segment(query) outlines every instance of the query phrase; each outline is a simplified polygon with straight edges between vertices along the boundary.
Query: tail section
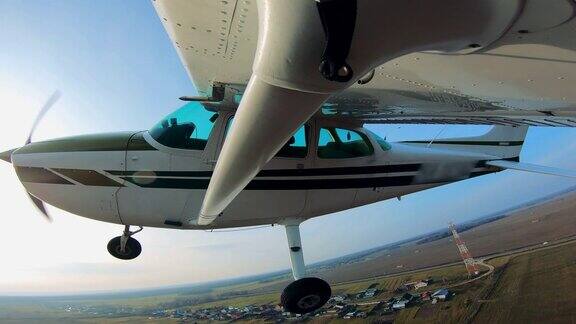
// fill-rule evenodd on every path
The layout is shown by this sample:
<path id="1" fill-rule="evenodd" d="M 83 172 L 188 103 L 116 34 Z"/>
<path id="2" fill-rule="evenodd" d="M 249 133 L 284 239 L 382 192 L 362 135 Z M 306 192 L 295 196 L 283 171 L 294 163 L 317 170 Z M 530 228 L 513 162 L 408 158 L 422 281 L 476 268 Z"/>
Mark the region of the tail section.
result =
<path id="1" fill-rule="evenodd" d="M 440 139 L 425 141 L 410 141 L 402 143 L 414 144 L 449 150 L 462 151 L 486 154 L 504 159 L 510 159 L 519 157 L 527 132 L 528 126 L 494 126 L 487 133 L 479 136 L 458 138 Z"/>

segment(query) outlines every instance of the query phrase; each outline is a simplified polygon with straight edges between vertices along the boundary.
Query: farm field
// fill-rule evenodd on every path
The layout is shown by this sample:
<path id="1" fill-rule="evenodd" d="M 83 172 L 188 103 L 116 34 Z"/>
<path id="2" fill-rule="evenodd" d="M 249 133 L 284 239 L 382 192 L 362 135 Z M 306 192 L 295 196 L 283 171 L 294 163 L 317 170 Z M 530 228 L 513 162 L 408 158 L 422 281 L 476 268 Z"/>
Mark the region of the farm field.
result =
<path id="1" fill-rule="evenodd" d="M 483 257 L 527 247 L 537 247 L 543 243 L 549 244 L 576 236 L 576 194 L 569 194 L 548 202 L 513 213 L 506 217 L 496 221 L 481 225 L 470 230 L 460 233 L 474 257 Z M 443 265 L 461 261 L 460 257 L 451 237 L 421 244 L 408 244 L 395 249 L 379 251 L 367 257 L 365 261 L 341 265 L 328 270 L 312 273 L 333 284 L 351 281 L 361 280 Z M 283 280 L 278 280 L 253 286 L 255 292 L 262 293 L 279 292 L 289 283 L 290 279 L 286 276 Z"/>
<path id="2" fill-rule="evenodd" d="M 333 289 L 334 295 L 353 295 L 370 286 L 379 288 L 380 293 L 373 298 L 356 302 L 358 310 L 371 314 L 365 320 L 383 321 L 392 320 L 396 323 L 503 323 L 552 322 L 563 323 L 576 321 L 576 284 L 573 279 L 576 274 L 576 240 L 553 246 L 544 247 L 538 250 L 503 256 L 485 261 L 495 267 L 495 271 L 490 275 L 467 284 L 458 284 L 468 279 L 463 265 L 450 265 L 427 270 L 335 285 Z M 180 320 L 176 318 L 158 318 L 147 316 L 116 316 L 67 313 L 56 309 L 48 303 L 40 303 L 32 305 L 22 305 L 14 302 L 10 308 L 5 304 L 0 305 L 0 317 L 3 323 L 95 323 L 104 321 L 114 323 L 134 323 L 138 322 L 161 323 L 174 323 Z M 448 287 L 454 294 L 450 300 L 433 304 L 429 302 L 420 302 L 409 308 L 390 314 L 369 313 L 379 301 L 386 300 L 397 294 L 397 289 L 407 282 L 420 280 L 433 277 L 434 281 L 426 290 L 433 291 L 442 287 Z M 236 307 L 265 304 L 274 306 L 279 298 L 279 293 L 272 293 L 241 296 L 180 308 L 192 312 L 200 309 L 231 306 Z M 120 303 L 143 309 L 150 306 L 150 300 L 145 298 L 128 300 L 115 300 L 114 303 Z M 334 317 L 309 318 L 312 323 L 346 323 L 363 322 L 358 320 L 344 320 Z M 101 301 L 83 301 L 89 307 L 106 303 Z M 165 302 L 178 298 L 178 296 L 166 296 L 161 299 Z"/>
<path id="3" fill-rule="evenodd" d="M 514 257 L 501 269 L 500 277 L 491 293 L 482 300 L 480 310 L 474 319 L 473 323 L 522 323 L 535 322 L 558 323 L 576 323 L 576 283 L 574 279 L 576 275 L 576 245 L 572 244 L 561 247 L 527 254 Z"/>

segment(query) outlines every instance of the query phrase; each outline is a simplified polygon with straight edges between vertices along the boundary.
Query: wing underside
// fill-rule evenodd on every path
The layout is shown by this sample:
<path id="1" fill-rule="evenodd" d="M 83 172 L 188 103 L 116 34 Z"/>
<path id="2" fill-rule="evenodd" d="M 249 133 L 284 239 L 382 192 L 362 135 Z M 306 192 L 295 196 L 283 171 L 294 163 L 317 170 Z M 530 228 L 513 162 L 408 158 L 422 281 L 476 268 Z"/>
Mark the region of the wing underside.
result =
<path id="1" fill-rule="evenodd" d="M 552 3 L 543 3 L 548 11 L 558 11 L 554 20 L 538 21 L 538 2 L 525 10 L 525 15 L 530 18 L 516 26 L 518 33 L 508 33 L 492 46 L 479 52 L 448 55 L 424 52 L 405 55 L 381 66 L 359 84 L 329 99 L 323 110 L 327 117 L 354 119 L 364 123 L 523 125 L 535 126 L 576 127 L 576 92 L 572 89 L 576 78 L 576 44 L 573 36 L 576 31 L 573 6 L 569 2 L 557 0 Z M 258 38 L 258 15 L 256 1 L 229 0 L 225 1 L 203 0 L 155 0 L 153 4 L 198 92 L 209 97 L 214 86 L 219 85 L 234 89 L 241 94 L 252 74 L 252 66 Z"/>

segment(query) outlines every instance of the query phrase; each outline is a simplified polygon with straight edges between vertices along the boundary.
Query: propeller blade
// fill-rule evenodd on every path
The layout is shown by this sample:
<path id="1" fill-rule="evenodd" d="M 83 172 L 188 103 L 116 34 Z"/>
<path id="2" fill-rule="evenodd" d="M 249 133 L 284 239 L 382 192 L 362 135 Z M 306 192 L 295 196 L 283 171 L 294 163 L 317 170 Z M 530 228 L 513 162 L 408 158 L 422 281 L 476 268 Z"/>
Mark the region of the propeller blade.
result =
<path id="1" fill-rule="evenodd" d="M 49 97 L 49 98 L 45 103 L 36 117 L 28 137 L 25 143 L 26 145 L 31 143 L 31 140 L 36 128 L 45 115 L 50 109 L 58 100 L 61 96 L 61 92 L 57 90 Z"/>
<path id="2" fill-rule="evenodd" d="M 45 115 L 50 109 L 59 99 L 61 96 L 61 91 L 56 90 L 48 99 L 43 106 L 36 117 L 25 144 L 26 146 L 32 142 L 32 137 L 38 125 Z M 48 213 L 45 205 L 43 201 L 28 193 L 29 197 L 33 203 L 46 219 L 51 223 L 52 220 Z"/>
<path id="3" fill-rule="evenodd" d="M 29 198 L 30 198 L 33 203 L 46 219 L 50 222 L 52 221 L 52 220 L 50 216 L 47 211 L 47 210 L 43 201 L 28 193 Z"/>

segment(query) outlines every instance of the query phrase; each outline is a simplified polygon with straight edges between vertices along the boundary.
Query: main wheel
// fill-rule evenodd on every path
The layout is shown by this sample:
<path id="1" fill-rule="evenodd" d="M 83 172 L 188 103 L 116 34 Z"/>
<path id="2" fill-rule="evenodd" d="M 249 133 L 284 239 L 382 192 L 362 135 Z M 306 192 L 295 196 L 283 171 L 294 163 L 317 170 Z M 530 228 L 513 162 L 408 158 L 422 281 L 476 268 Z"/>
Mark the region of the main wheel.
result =
<path id="1" fill-rule="evenodd" d="M 137 240 L 131 237 L 128 238 L 128 239 L 123 253 L 121 250 L 121 237 L 119 236 L 110 240 L 107 246 L 109 253 L 113 256 L 119 259 L 126 260 L 130 260 L 135 258 L 139 256 L 142 250 L 141 245 Z"/>
<path id="2" fill-rule="evenodd" d="M 295 281 L 285 288 L 281 297 L 281 302 L 285 310 L 292 313 L 300 314 L 304 314 L 312 312 L 323 306 L 331 296 L 331 289 L 329 284 L 323 280 L 318 278 L 304 278 Z"/>

